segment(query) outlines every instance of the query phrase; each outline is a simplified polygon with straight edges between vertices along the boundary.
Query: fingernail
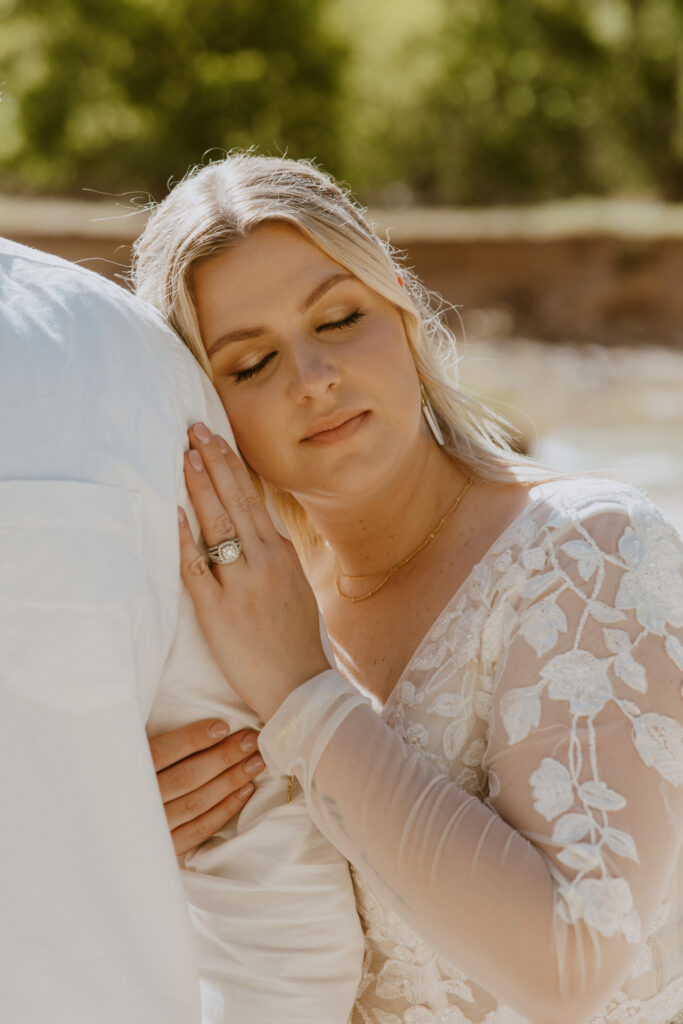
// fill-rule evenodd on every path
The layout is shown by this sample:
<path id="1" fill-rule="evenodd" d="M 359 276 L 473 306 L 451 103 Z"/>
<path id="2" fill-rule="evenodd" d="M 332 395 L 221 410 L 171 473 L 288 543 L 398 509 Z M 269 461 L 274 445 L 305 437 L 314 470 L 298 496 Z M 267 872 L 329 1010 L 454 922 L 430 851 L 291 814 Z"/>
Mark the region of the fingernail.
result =
<path id="1" fill-rule="evenodd" d="M 180 525 L 184 525 L 187 523 L 187 519 L 186 515 L 184 511 L 181 507 L 177 507 L 178 521 Z"/>
<path id="2" fill-rule="evenodd" d="M 204 423 L 200 422 L 194 425 L 193 430 L 194 435 L 203 443 L 207 443 L 211 441 L 212 435 L 211 433 Z"/>
<path id="3" fill-rule="evenodd" d="M 190 463 L 195 471 L 203 471 L 203 464 L 201 456 L 196 450 L 191 450 L 189 453 L 189 459 Z"/>
<path id="4" fill-rule="evenodd" d="M 229 726 L 223 722 L 217 722 L 210 726 L 207 731 L 209 736 L 218 739 L 226 737 L 229 733 Z"/>
<path id="5" fill-rule="evenodd" d="M 227 454 L 229 450 L 227 443 L 223 439 L 220 435 L 213 435 L 218 444 L 220 450 L 222 454 Z"/>
<path id="6" fill-rule="evenodd" d="M 247 774 L 255 774 L 265 768 L 265 763 L 260 755 L 256 755 L 248 760 L 245 765 L 244 769 Z"/>
<path id="7" fill-rule="evenodd" d="M 249 753 L 256 749 L 257 745 L 257 738 L 255 734 L 251 734 L 244 736 L 240 742 L 240 748 L 245 753 Z"/>
<path id="8" fill-rule="evenodd" d="M 240 789 L 237 794 L 241 798 L 245 798 L 251 794 L 255 790 L 254 784 L 250 782 Z"/>

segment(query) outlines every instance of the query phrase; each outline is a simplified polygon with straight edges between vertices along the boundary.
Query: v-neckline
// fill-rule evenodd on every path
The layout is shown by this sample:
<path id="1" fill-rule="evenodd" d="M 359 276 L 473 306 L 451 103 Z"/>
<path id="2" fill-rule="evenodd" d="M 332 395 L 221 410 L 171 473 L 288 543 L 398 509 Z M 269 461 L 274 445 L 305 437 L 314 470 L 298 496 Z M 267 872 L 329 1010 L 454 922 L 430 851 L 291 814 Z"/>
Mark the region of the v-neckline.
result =
<path id="1" fill-rule="evenodd" d="M 382 713 L 392 703 L 400 685 L 443 617 L 447 615 L 454 604 L 461 597 L 463 592 L 470 583 L 474 575 L 487 561 L 507 535 L 538 505 L 546 500 L 547 495 L 543 494 L 533 499 L 526 505 L 519 512 L 492 542 L 439 612 L 421 638 L 399 675 L 383 704 L 376 696 L 372 696 L 380 705 Z M 550 481 L 543 481 L 531 488 L 529 492 L 540 489 L 550 483 L 558 483 L 557 479 Z"/>

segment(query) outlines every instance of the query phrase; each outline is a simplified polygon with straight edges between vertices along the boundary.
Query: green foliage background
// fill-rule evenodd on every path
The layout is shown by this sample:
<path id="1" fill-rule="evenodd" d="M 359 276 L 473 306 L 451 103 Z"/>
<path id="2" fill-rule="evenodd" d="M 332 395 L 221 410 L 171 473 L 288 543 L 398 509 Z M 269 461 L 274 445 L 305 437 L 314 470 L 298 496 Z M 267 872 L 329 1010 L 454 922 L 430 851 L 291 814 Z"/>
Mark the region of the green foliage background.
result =
<path id="1" fill-rule="evenodd" d="M 265 152 L 314 157 L 369 201 L 468 204 L 522 202 L 580 194 L 651 194 L 683 200 L 683 0 L 171 0 L 48 0 L 0 0 L 0 185 L 1 189 L 74 195 L 85 187 L 106 192 L 141 191 L 161 198 L 170 179 L 181 177 L 189 166 L 234 146 L 255 146 Z"/>

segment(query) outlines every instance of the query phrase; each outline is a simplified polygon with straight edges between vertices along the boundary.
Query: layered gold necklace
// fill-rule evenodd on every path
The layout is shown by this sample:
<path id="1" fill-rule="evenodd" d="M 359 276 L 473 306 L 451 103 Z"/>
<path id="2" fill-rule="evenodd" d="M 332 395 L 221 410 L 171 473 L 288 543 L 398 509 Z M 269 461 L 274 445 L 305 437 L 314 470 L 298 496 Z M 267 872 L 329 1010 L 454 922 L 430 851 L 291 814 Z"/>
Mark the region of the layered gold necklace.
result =
<path id="1" fill-rule="evenodd" d="M 370 573 L 353 575 L 344 573 L 335 556 L 335 584 L 338 595 L 345 600 L 353 603 L 365 600 L 373 596 L 394 576 L 411 562 L 440 532 L 454 513 L 472 485 L 474 478 L 472 475 L 455 500 L 424 539 L 406 556 L 388 569 Z M 340 586 L 339 578 L 342 577 L 348 580 L 362 580 L 372 578 L 382 574 L 382 579 L 366 593 L 358 596 L 351 596 L 343 592 Z"/>

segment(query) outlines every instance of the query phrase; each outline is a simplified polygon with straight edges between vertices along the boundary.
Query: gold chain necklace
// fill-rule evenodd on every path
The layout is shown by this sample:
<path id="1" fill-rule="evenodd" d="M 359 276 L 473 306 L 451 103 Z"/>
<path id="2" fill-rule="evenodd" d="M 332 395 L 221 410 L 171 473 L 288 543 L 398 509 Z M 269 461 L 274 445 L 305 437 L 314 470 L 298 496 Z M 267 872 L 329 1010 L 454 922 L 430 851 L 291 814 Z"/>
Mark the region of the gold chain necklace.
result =
<path id="1" fill-rule="evenodd" d="M 440 519 L 436 525 L 414 550 L 387 570 L 365 574 L 353 575 L 344 573 L 335 556 L 335 584 L 338 595 L 345 600 L 353 603 L 365 600 L 377 593 L 392 577 L 413 560 L 439 533 L 456 510 L 472 485 L 474 478 L 472 475 L 453 503 Z M 367 593 L 359 596 L 351 596 L 344 593 L 341 589 L 339 583 L 339 576 L 352 580 L 368 579 L 383 573 L 382 580 Z"/>

